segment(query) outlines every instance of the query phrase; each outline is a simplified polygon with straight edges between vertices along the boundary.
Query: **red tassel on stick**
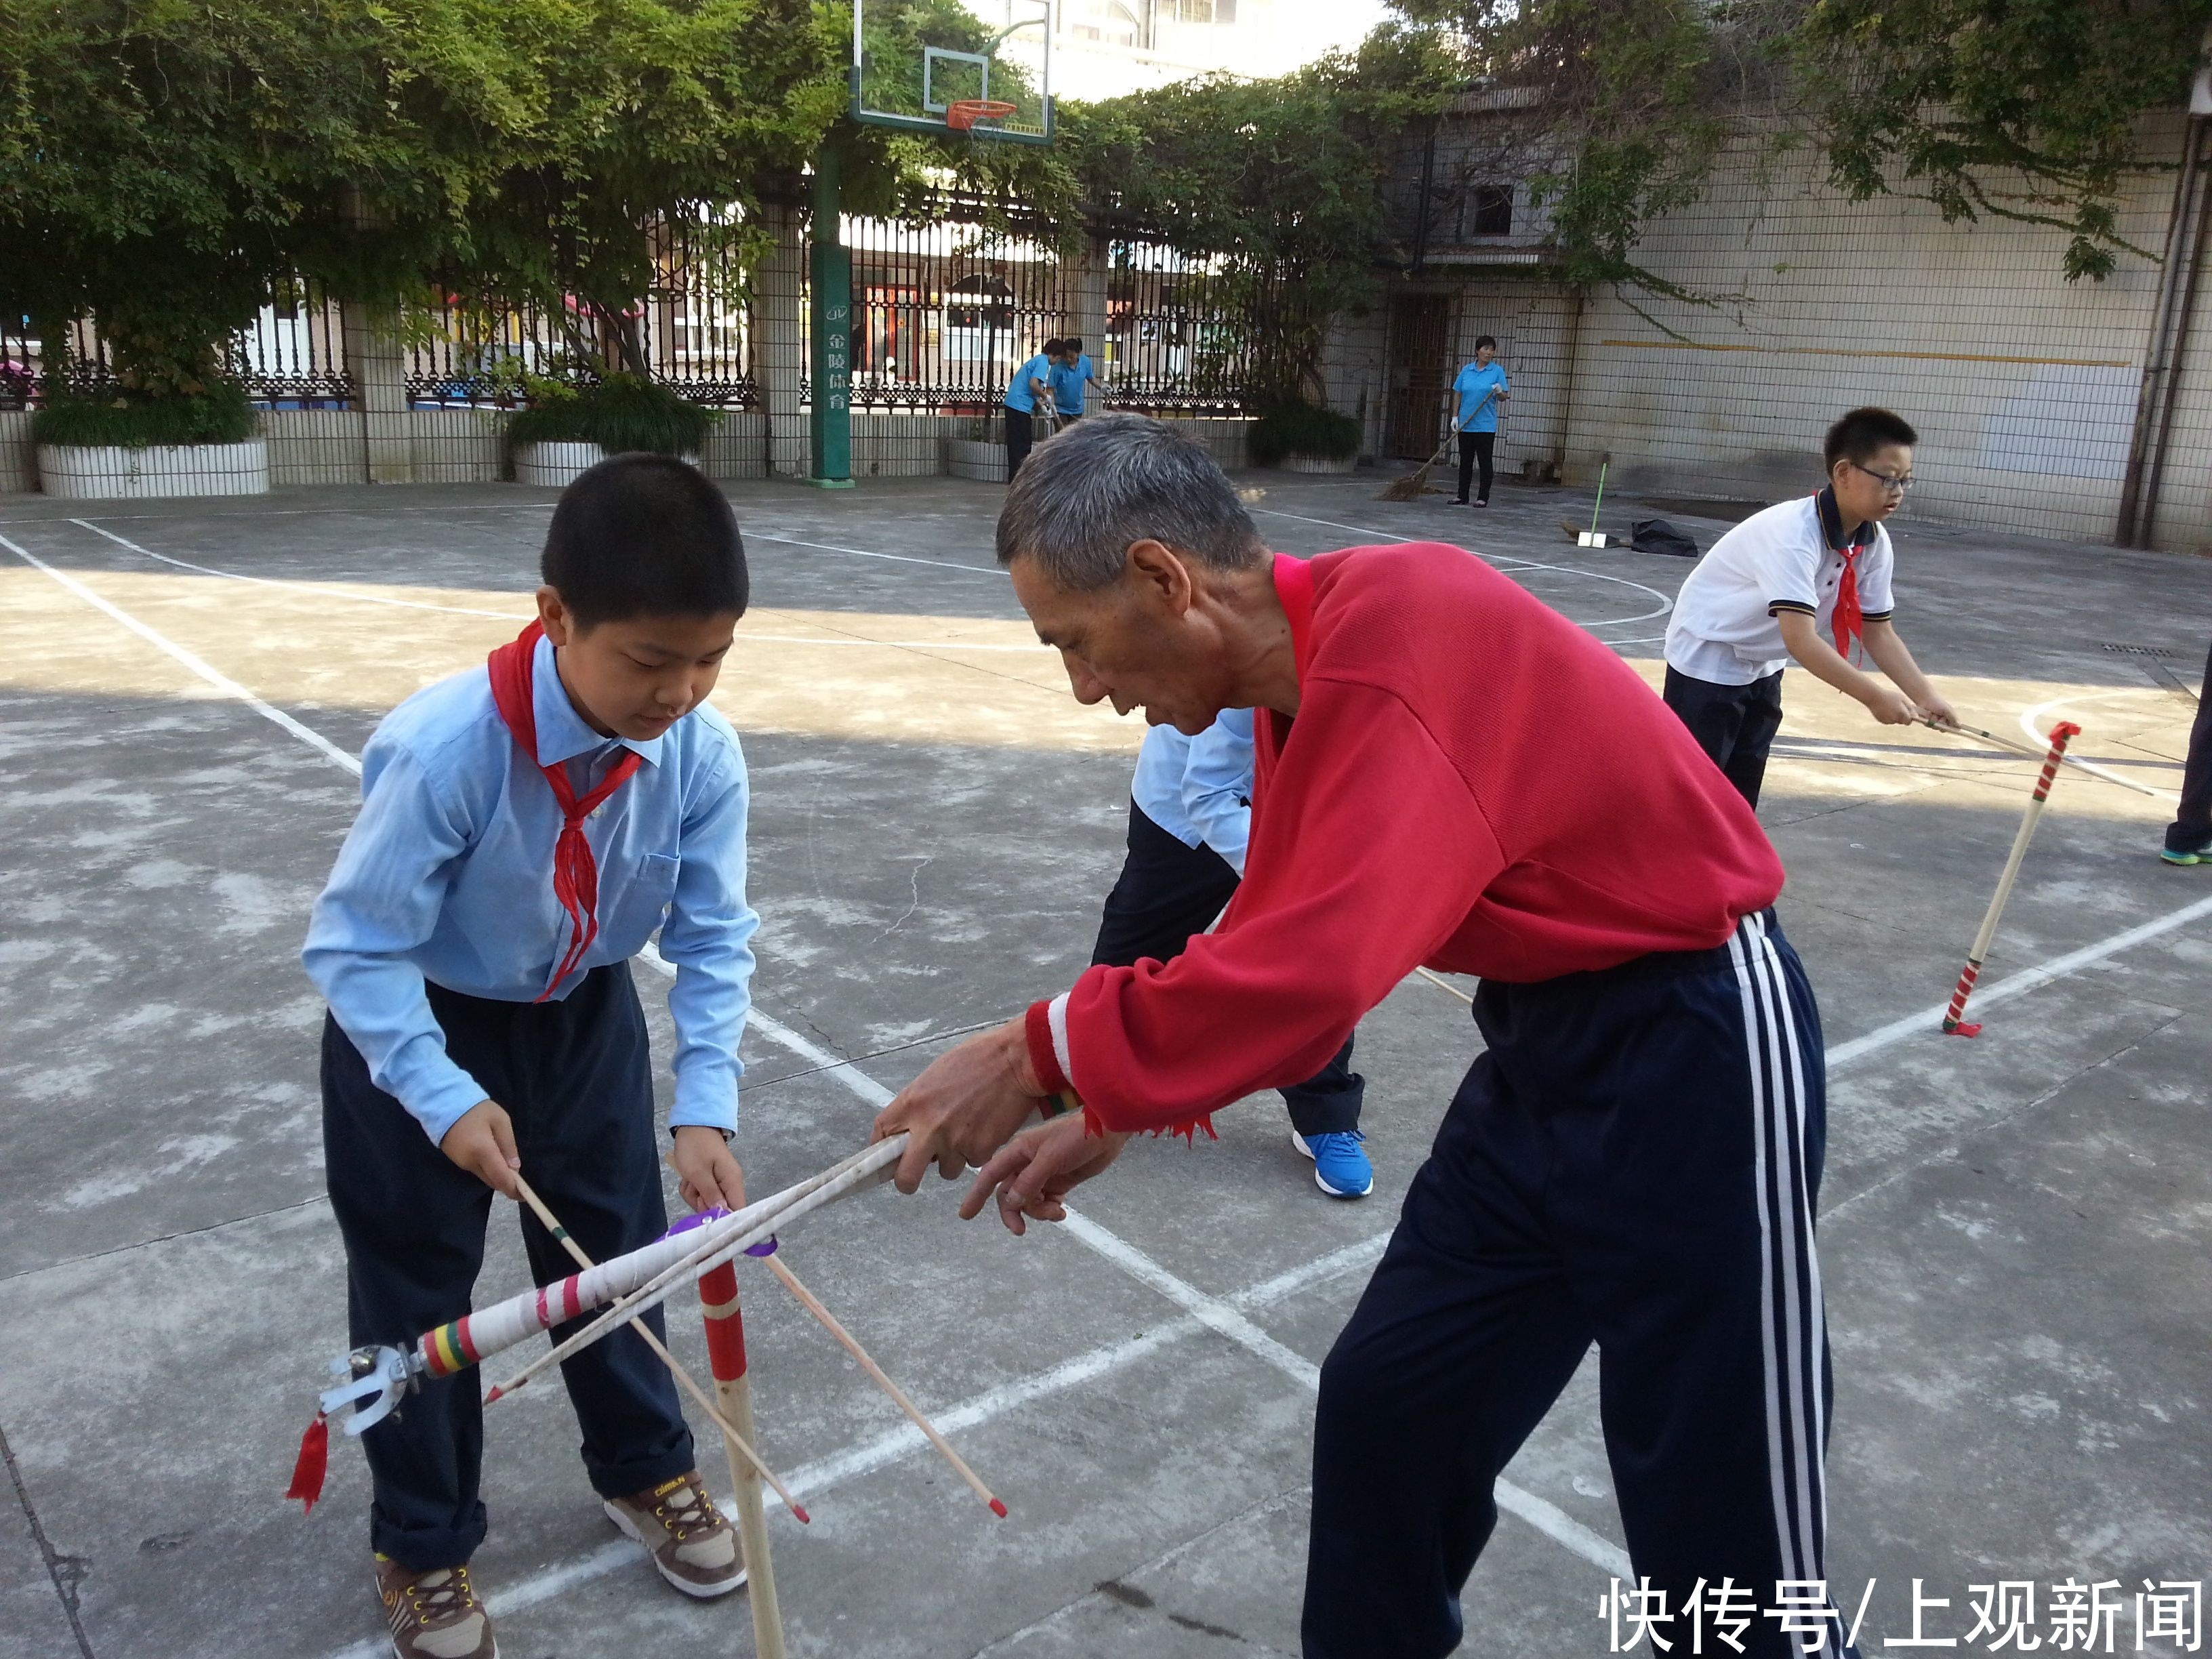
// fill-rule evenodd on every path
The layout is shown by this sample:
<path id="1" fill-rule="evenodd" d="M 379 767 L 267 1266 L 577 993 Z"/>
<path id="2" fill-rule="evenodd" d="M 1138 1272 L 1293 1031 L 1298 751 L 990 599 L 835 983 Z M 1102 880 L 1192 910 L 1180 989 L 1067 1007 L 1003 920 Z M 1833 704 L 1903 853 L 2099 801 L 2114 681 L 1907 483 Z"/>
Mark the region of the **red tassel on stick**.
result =
<path id="1" fill-rule="evenodd" d="M 305 1506 L 304 1513 L 309 1513 L 322 1494 L 327 1466 L 328 1431 L 325 1414 L 319 1411 L 303 1434 L 290 1483 L 284 1495 L 286 1499 L 301 1499 Z"/>

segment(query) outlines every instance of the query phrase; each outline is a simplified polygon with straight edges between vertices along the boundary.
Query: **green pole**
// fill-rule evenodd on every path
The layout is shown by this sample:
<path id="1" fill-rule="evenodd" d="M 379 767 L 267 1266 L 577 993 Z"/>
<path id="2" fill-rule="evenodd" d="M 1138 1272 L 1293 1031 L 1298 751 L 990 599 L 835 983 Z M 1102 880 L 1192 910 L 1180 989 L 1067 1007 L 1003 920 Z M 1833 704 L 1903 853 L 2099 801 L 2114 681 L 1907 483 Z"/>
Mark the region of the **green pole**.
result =
<path id="1" fill-rule="evenodd" d="M 823 489 L 852 489 L 849 400 L 850 349 L 853 319 L 850 253 L 842 242 L 838 165 L 834 149 L 826 144 L 815 157 L 812 220 L 810 241 L 811 308 L 811 483 Z"/>

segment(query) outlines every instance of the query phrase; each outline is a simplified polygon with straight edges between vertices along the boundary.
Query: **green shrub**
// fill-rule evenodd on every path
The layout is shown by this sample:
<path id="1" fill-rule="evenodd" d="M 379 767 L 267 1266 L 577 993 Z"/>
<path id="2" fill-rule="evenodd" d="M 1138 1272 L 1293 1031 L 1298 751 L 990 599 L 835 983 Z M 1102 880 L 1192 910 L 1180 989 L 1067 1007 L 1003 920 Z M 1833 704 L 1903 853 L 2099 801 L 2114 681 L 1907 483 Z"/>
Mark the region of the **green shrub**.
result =
<path id="1" fill-rule="evenodd" d="M 594 442 L 611 453 L 644 451 L 671 454 L 696 454 L 720 415 L 684 398 L 668 387 L 635 375 L 614 374 L 594 385 L 579 388 L 532 378 L 533 404 L 511 416 L 507 432 L 511 445 L 555 442 Z"/>
<path id="2" fill-rule="evenodd" d="M 1341 461 L 1358 453 L 1362 434 L 1358 422 L 1350 416 L 1297 399 L 1285 399 L 1264 407 L 1252 428 L 1249 440 L 1252 459 L 1259 465 L 1270 467 L 1293 455 Z"/>
<path id="3" fill-rule="evenodd" d="M 31 427 L 33 443 L 50 446 L 118 447 L 138 450 L 152 446 L 226 444 L 242 441 L 256 434 L 258 416 L 242 386 L 219 381 L 194 395 L 152 397 L 122 391 L 106 398 L 69 393 L 55 397 L 34 415 Z"/>

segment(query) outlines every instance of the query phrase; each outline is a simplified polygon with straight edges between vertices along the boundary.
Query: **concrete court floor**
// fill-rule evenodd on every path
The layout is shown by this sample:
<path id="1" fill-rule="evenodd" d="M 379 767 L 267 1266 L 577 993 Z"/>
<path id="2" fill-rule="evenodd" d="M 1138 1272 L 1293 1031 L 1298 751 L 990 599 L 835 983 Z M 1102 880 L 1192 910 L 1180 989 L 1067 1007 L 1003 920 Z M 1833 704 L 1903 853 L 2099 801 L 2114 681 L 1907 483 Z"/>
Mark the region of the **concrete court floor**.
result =
<path id="1" fill-rule="evenodd" d="M 307 1520 L 278 1498 L 325 1358 L 344 1344 L 340 1254 L 322 1191 L 313 1043 L 321 1011 L 295 962 L 306 912 L 354 809 L 350 756 L 392 702 L 507 638 L 524 615 L 549 494 L 506 487 L 293 491 L 252 501 L 105 506 L 0 497 L 0 1424 L 14 1492 L 0 1529 L 0 1656 L 370 1655 L 381 1646 L 363 1545 L 364 1466 L 341 1440 L 325 1503 Z M 1929 733 L 1886 729 L 1798 674 L 1764 815 L 1791 872 L 1783 914 L 1821 994 L 1833 1073 L 1822 1241 L 1836 1353 L 1831 1570 L 1869 1652 L 1910 1630 L 1911 1581 L 1924 1579 L 1929 1635 L 1967 1635 L 1969 1583 L 2212 1577 L 2212 1433 L 2205 1427 L 2212 1182 L 2205 1163 L 2212 875 L 2154 861 L 2162 805 L 2075 774 L 2062 781 L 1990 962 L 1977 1042 L 1931 1033 L 2017 822 L 2033 767 Z M 952 1218 L 952 1188 L 848 1202 L 792 1238 L 787 1258 L 956 1438 L 1013 1510 L 994 1522 L 764 1273 L 746 1281 L 763 1449 L 804 1490 L 815 1524 L 775 1516 L 775 1563 L 793 1653 L 904 1656 L 1295 1653 L 1312 1382 L 1475 1041 L 1460 1002 L 1413 980 L 1361 1027 L 1376 1194 L 1344 1205 L 1315 1193 L 1271 1098 L 1224 1113 L 1218 1145 L 1142 1145 L 1080 1197 L 1089 1225 L 1021 1240 Z M 855 1144 L 878 1101 L 963 1029 L 1008 1013 L 1076 973 L 1118 860 L 1135 724 L 1075 708 L 989 563 L 994 487 L 928 479 L 830 495 L 774 483 L 735 485 L 758 599 L 717 699 L 744 734 L 754 783 L 752 893 L 764 919 L 739 1152 L 761 1192 L 818 1169 Z M 2024 710 L 2083 719 L 2082 753 L 2171 789 L 2208 626 L 2212 562 L 1963 532 L 1902 522 L 1899 627 L 1970 720 L 2013 733 Z M 665 1591 L 589 1501 L 559 1390 L 535 1389 L 488 1416 L 491 1538 L 475 1564 L 510 1656 L 751 1650 L 742 1598 L 701 1607 Z M 1514 1464 L 1498 1534 L 1468 1588 L 1468 1653 L 1493 1659 L 1606 1652 L 1598 1601 L 1621 1561 L 1591 1361 Z M 1377 482 L 1249 477 L 1260 526 L 1285 551 L 1430 535 L 1474 546 L 1650 672 L 1683 562 L 1569 547 L 1558 527 L 1587 497 L 1506 486 L 1490 514 L 1375 501 Z M 483 1290 L 496 1297 L 526 1282 L 513 1224 L 498 1218 Z M 703 1371 L 698 1322 L 678 1313 L 677 1347 Z M 661 981 L 637 969 L 664 1056 Z"/>

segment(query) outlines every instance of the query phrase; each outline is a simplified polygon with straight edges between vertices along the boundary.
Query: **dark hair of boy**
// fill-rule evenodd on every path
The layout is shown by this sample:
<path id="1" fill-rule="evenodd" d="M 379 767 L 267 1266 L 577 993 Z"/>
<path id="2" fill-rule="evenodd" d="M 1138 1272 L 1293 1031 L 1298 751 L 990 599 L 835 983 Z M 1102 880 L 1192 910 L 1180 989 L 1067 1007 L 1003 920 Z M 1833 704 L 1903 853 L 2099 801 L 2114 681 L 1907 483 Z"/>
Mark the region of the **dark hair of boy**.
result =
<path id="1" fill-rule="evenodd" d="M 1886 410 L 1870 406 L 1852 410 L 1837 421 L 1828 428 L 1824 443 L 1824 462 L 1831 471 L 1839 460 L 1861 465 L 1891 446 L 1914 447 L 1918 441 L 1916 430 L 1899 416 Z"/>
<path id="2" fill-rule="evenodd" d="M 1064 352 L 1069 354 L 1080 355 L 1084 348 L 1083 342 L 1080 337 L 1067 337 L 1060 342 Z"/>
<path id="3" fill-rule="evenodd" d="M 1474 343 L 1474 349 L 1479 351 L 1486 346 L 1494 351 L 1497 347 L 1497 342 L 1493 335 L 1485 334 L 1479 337 Z"/>
<path id="4" fill-rule="evenodd" d="M 726 497 L 696 468 L 673 456 L 635 452 L 611 457 L 589 468 L 566 488 L 555 508 L 541 560 L 541 575 L 582 629 L 647 616 L 706 617 L 743 614 L 749 602 L 749 574 L 738 526 Z"/>
<path id="5" fill-rule="evenodd" d="M 1066 343 L 1059 337 L 1055 337 L 1046 340 L 1041 349 L 1042 354 L 1049 356 L 1056 356 L 1061 354 L 1065 348 Z"/>

